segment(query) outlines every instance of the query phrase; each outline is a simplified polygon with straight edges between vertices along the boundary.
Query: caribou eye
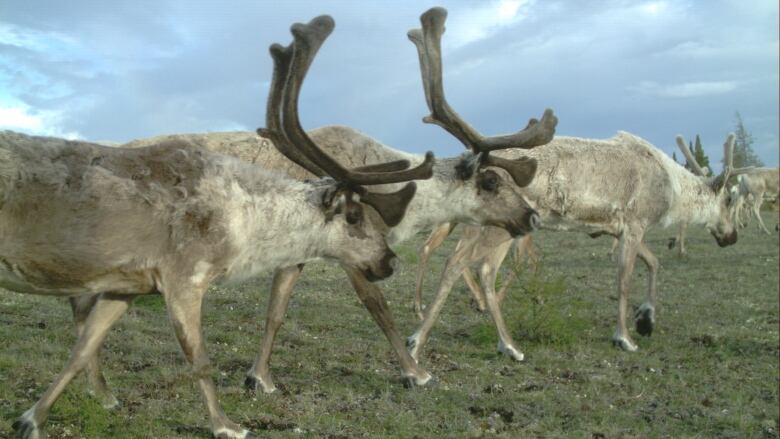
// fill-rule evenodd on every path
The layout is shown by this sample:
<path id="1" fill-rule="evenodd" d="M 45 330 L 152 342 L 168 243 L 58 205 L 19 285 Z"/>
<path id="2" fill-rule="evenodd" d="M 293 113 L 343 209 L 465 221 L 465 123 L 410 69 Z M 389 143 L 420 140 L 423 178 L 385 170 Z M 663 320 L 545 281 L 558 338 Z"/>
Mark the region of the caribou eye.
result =
<path id="1" fill-rule="evenodd" d="M 355 203 L 349 203 L 347 206 L 345 216 L 348 223 L 353 225 L 358 224 L 362 222 L 363 212 L 362 208 L 359 204 Z"/>
<path id="2" fill-rule="evenodd" d="M 496 191 L 498 187 L 499 181 L 498 175 L 492 171 L 486 171 L 478 175 L 477 182 L 480 189 L 488 192 L 492 192 Z"/>

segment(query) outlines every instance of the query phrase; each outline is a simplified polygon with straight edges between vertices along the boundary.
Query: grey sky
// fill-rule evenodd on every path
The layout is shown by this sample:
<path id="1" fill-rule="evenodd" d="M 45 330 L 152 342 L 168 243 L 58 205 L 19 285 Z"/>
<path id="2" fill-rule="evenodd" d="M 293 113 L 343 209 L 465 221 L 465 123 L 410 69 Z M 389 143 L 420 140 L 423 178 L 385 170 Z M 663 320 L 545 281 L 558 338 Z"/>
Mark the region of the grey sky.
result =
<path id="1" fill-rule="evenodd" d="M 336 29 L 315 60 L 301 95 L 301 118 L 307 129 L 327 124 L 350 125 L 394 147 L 416 153 L 431 149 L 440 155 L 456 155 L 464 148 L 438 127 L 420 122 L 426 113 L 415 49 L 406 37 L 407 30 L 419 26 L 418 16 L 430 6 L 441 5 L 450 11 L 443 41 L 445 88 L 451 105 L 485 135 L 515 131 L 550 106 L 559 116 L 558 134 L 597 138 L 610 137 L 620 129 L 637 134 L 671 154 L 676 133 L 691 138 L 698 133 L 712 162 L 719 163 L 726 134 L 733 129 L 737 110 L 755 140 L 754 149 L 768 166 L 778 165 L 778 2 L 769 0 L 655 1 L 371 1 L 152 1 L 112 2 L 97 0 L 42 1 L 0 0 L 0 128 L 43 134 L 118 141 L 167 133 L 254 129 L 262 124 L 271 65 L 267 49 L 272 42 L 289 43 L 289 25 L 327 12 L 337 21 Z"/>

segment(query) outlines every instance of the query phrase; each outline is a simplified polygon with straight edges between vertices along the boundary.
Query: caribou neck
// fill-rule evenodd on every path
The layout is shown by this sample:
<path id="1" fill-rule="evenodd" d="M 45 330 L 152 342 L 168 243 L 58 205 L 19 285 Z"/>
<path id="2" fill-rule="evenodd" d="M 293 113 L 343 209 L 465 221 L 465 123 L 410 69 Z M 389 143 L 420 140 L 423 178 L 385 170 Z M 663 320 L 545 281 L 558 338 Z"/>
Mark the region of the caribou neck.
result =
<path id="1" fill-rule="evenodd" d="M 267 186 L 257 190 L 247 189 L 245 193 L 240 189 L 229 199 L 238 201 L 231 208 L 231 223 L 229 239 L 236 250 L 235 258 L 226 272 L 225 280 L 231 282 L 247 279 L 268 270 L 268 267 L 285 267 L 329 257 L 328 249 L 334 245 L 331 231 L 332 224 L 328 222 L 322 212 L 321 201 L 324 188 L 305 183 L 288 181 L 284 192 L 269 190 Z M 277 248 L 269 249 L 269 243 L 273 243 Z"/>
<path id="2" fill-rule="evenodd" d="M 474 198 L 470 196 L 463 196 L 462 192 L 466 190 L 466 183 L 456 177 L 455 167 L 461 158 L 440 158 L 435 164 L 433 177 L 427 180 L 417 180 L 417 193 L 410 203 L 403 219 L 397 226 L 391 229 L 388 235 L 388 243 L 393 244 L 399 243 L 411 238 L 418 232 L 422 230 L 428 230 L 435 226 L 444 222 L 457 222 L 470 223 L 470 212 L 479 207 L 469 205 L 469 201 Z"/>
<path id="3" fill-rule="evenodd" d="M 672 188 L 674 194 L 670 208 L 667 214 L 662 220 L 661 225 L 666 226 L 680 224 L 710 225 L 716 223 L 720 214 L 720 197 L 706 182 L 703 178 L 694 175 L 683 168 L 679 167 L 669 171 L 673 174 L 672 180 L 677 182 Z"/>

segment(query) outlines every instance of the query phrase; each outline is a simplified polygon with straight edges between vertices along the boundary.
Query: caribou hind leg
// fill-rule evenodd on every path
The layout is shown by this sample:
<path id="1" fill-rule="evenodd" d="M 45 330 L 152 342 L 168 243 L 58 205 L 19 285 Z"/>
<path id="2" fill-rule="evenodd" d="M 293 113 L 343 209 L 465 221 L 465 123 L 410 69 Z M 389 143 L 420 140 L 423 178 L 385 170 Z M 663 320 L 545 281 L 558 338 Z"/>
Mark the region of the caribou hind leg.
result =
<path id="1" fill-rule="evenodd" d="M 95 397 L 105 409 L 111 409 L 116 407 L 120 404 L 108 387 L 107 382 L 100 369 L 99 360 L 99 349 L 93 357 L 89 359 L 85 367 L 85 371 L 87 378 L 89 389 L 89 393 Z M 90 312 L 98 300 L 99 295 L 88 295 L 69 298 L 72 310 L 78 338 L 82 335 L 84 326 Z"/>
<path id="2" fill-rule="evenodd" d="M 261 351 L 247 375 L 245 386 L 251 390 L 262 389 L 264 393 L 273 393 L 276 389 L 271 378 L 269 364 L 275 337 L 284 320 L 284 316 L 287 309 L 293 288 L 303 269 L 304 265 L 300 264 L 295 266 L 276 270 L 273 278 L 271 295 L 268 306 L 265 330 L 261 344 Z"/>
<path id="3" fill-rule="evenodd" d="M 613 344 L 624 350 L 631 351 L 636 351 L 638 348 L 631 338 L 626 325 L 631 276 L 633 272 L 639 245 L 641 241 L 641 233 L 637 233 L 630 229 L 626 229 L 623 233 L 620 239 L 618 250 L 618 294 L 619 298 L 618 319 L 616 331 L 613 337 Z"/>
<path id="4" fill-rule="evenodd" d="M 85 322 L 79 338 L 65 367 L 37 402 L 13 424 L 13 428 L 18 432 L 21 439 L 37 439 L 46 437 L 42 427 L 48 417 L 51 407 L 71 380 L 94 358 L 112 325 L 126 312 L 134 296 L 120 296 L 108 294 L 102 294 L 97 299 Z"/>
<path id="5" fill-rule="evenodd" d="M 636 329 L 639 334 L 645 336 L 650 336 L 653 332 L 655 321 L 655 310 L 657 294 L 657 273 L 659 266 L 658 260 L 647 247 L 644 242 L 639 242 L 637 255 L 645 264 L 648 270 L 648 291 L 646 300 L 637 310 L 635 314 Z"/>
<path id="6" fill-rule="evenodd" d="M 470 268 L 465 268 L 463 271 L 462 276 L 472 295 L 472 301 L 474 306 L 479 312 L 483 312 L 487 310 L 485 295 L 484 291 L 482 289 L 472 273 Z"/>

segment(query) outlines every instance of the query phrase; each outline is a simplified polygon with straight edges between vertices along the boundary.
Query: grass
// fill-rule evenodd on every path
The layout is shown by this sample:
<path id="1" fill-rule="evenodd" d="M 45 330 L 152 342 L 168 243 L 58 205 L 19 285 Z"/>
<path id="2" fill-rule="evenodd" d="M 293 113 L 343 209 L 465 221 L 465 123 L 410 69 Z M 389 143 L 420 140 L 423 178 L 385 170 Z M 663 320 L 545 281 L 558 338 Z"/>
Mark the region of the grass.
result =
<path id="1" fill-rule="evenodd" d="M 423 354 L 422 363 L 438 380 L 430 387 L 403 389 L 395 355 L 337 267 L 325 263 L 307 265 L 277 339 L 272 364 L 278 395 L 248 395 L 241 384 L 258 348 L 267 298 L 268 276 L 237 286 L 212 288 L 204 308 L 204 327 L 223 406 L 230 417 L 264 436 L 277 438 L 428 437 L 566 437 L 599 438 L 631 437 L 778 438 L 778 389 L 780 374 L 778 235 L 760 235 L 752 224 L 733 247 L 719 249 L 705 230 L 689 229 L 688 257 L 679 258 L 664 246 L 673 229 L 651 231 L 646 241 L 660 260 L 658 324 L 651 338 L 635 337 L 641 351 L 625 354 L 609 344 L 616 318 L 616 265 L 606 257 L 611 241 L 577 234 L 540 232 L 535 236 L 542 262 L 538 273 L 523 272 L 504 302 L 504 317 L 526 360 L 517 364 L 495 352 L 496 338 L 490 316 L 473 311 L 464 283 L 455 288 Z M 46 429 L 50 438 L 210 438 L 205 407 L 176 343 L 159 297 L 142 297 L 108 337 L 101 358 L 110 383 L 122 405 L 113 411 L 104 410 L 86 392 L 86 379 L 78 377 L 55 405 Z M 11 422 L 34 403 L 62 367 L 75 340 L 66 301 L 3 292 L 0 301 L 0 437 L 11 436 Z M 397 249 L 405 263 L 401 271 L 381 284 L 403 334 L 410 334 L 418 324 L 411 310 L 417 248 L 425 237 Z M 426 276 L 425 300 L 430 302 L 441 265 L 456 241 L 451 239 L 432 259 L 432 271 Z M 646 272 L 639 262 L 633 281 L 631 302 L 637 306 L 644 298 Z M 765 212 L 767 227 L 775 226 L 778 214 Z"/>

